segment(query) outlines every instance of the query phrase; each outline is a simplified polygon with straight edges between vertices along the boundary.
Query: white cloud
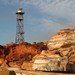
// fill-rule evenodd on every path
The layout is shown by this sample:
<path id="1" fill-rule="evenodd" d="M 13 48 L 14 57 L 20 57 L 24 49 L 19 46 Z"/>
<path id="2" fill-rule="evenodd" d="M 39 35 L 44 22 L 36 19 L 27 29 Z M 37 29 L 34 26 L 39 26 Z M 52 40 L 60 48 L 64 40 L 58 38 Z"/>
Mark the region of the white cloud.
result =
<path id="1" fill-rule="evenodd" d="M 68 18 L 68 16 L 73 17 L 71 16 L 75 15 L 75 0 L 32 0 L 33 4 L 39 8 L 41 12 L 43 12 L 49 14 L 50 14 L 50 13 L 55 15 L 62 16 L 66 15 Z"/>
<path id="2" fill-rule="evenodd" d="M 49 22 L 49 20 L 48 20 L 46 18 L 45 23 L 47 25 L 49 24 L 49 25 L 56 25 L 59 26 L 59 28 L 74 28 L 75 27 L 75 0 L 32 0 L 32 2 L 34 6 L 38 7 L 39 10 L 40 10 L 40 12 L 45 13 L 46 15 L 49 15 L 49 14 L 53 15 L 54 18 L 55 18 L 54 16 L 56 16 L 60 18 L 58 20 L 56 19 L 56 22 Z M 58 25 L 56 24 L 59 23 Z M 63 20 L 65 20 L 63 21 Z M 50 19 L 51 19 L 51 18 Z M 62 18 L 63 18 L 63 19 Z M 62 21 L 62 22 L 61 21 Z M 65 22 L 64 22 L 65 21 Z"/>
<path id="3" fill-rule="evenodd" d="M 15 5 L 16 4 L 17 5 L 22 4 L 20 5 L 29 4 L 29 1 L 31 0 L 1 0 L 4 4 Z"/>
<path id="4" fill-rule="evenodd" d="M 43 12 L 47 14 L 51 14 L 50 13 L 54 15 L 63 16 L 68 17 L 75 18 L 74 16 L 75 14 L 75 0 L 21 0 L 22 1 L 21 4 L 25 4 L 29 3 L 34 5 L 39 8 L 41 12 Z M 0 0 L 7 4 L 19 4 L 19 1 L 18 3 L 19 0 Z"/>
<path id="5" fill-rule="evenodd" d="M 52 20 L 52 22 L 49 22 L 50 21 L 49 20 L 45 18 L 46 19 L 41 20 L 41 22 L 44 22 L 47 26 L 48 24 L 49 23 L 49 25 L 57 25 L 58 27 L 57 23 L 60 23 L 59 27 L 61 27 L 61 25 L 64 25 L 62 27 L 70 27 L 68 26 L 72 27 L 70 26 L 74 27 L 75 21 L 75 0 L 21 0 L 23 5 L 25 5 L 26 1 L 27 2 L 35 6 L 39 9 L 41 9 L 39 10 L 43 13 L 45 13 L 45 15 L 49 15 L 50 14 L 54 16 L 61 17 L 57 20 L 56 21 L 56 22 Z M 16 3 L 17 5 L 19 0 L 0 0 L 3 1 L 5 3 L 9 4 L 13 4 Z M 68 20 L 67 22 L 66 20 L 64 24 L 64 21 L 60 18 L 62 18 Z M 40 22 L 40 20 L 36 21 L 38 20 L 35 21 Z M 49 18 L 51 19 L 50 16 Z M 61 19 L 61 21 L 59 20 Z M 62 21 L 62 23 L 60 22 Z"/>
<path id="6" fill-rule="evenodd" d="M 26 5 L 28 3 L 35 5 L 36 7 L 40 9 L 40 11 L 47 14 L 51 14 L 59 16 L 60 16 L 64 17 L 62 16 L 73 18 L 75 18 L 74 16 L 75 14 L 75 0 L 21 0 L 22 1 L 21 4 L 24 5 L 25 4 Z M 19 4 L 19 1 L 18 3 L 19 0 L 0 0 L 7 4 Z"/>

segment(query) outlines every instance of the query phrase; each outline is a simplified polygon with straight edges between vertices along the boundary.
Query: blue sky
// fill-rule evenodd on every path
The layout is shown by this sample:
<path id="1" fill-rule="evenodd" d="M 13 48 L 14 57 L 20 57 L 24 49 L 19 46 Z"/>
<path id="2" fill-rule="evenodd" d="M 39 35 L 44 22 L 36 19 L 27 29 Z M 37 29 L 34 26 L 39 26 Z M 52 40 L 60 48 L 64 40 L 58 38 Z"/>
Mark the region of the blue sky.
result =
<path id="1" fill-rule="evenodd" d="M 48 41 L 50 38 L 51 37 L 59 30 L 65 28 L 74 28 L 75 26 L 75 0 L 21 0 L 21 5 L 23 8 L 25 12 L 24 17 L 24 25 L 25 37 L 24 35 L 25 41 L 29 42 L 33 42 Z M 3 44 L 11 42 L 15 42 L 16 26 L 16 14 L 15 14 L 17 10 L 18 6 L 19 8 L 19 4 L 18 0 L 0 0 L 0 44 Z"/>

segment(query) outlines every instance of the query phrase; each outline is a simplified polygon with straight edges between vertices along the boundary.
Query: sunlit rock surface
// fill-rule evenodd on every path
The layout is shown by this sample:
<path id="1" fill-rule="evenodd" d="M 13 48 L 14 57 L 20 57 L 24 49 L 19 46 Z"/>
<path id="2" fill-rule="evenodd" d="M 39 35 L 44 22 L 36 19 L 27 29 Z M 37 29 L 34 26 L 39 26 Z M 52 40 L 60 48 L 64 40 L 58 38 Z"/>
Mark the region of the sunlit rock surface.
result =
<path id="1" fill-rule="evenodd" d="M 39 53 L 40 53 L 40 52 L 39 48 L 35 47 L 32 45 L 28 43 L 20 43 L 22 44 L 17 44 L 7 45 L 8 50 L 10 50 L 9 54 L 6 56 L 6 60 L 11 61 L 30 61 L 32 58 L 34 56 Z"/>
<path id="2" fill-rule="evenodd" d="M 50 51 L 51 49 L 53 53 L 54 52 L 56 54 L 58 54 L 63 57 L 66 56 L 68 61 L 67 65 L 66 66 L 66 70 L 75 72 L 75 29 L 63 29 L 61 30 L 49 40 L 47 45 Z"/>
<path id="3" fill-rule="evenodd" d="M 28 62 L 24 61 L 21 67 L 21 69 L 26 70 L 32 70 L 32 66 L 33 62 L 32 61 Z"/>
<path id="4" fill-rule="evenodd" d="M 75 29 L 63 29 L 61 30 L 48 41 L 47 45 L 49 50 L 45 52 L 41 52 L 41 54 L 40 55 L 36 55 L 34 58 L 35 60 L 34 61 L 33 68 L 34 70 L 38 70 L 53 71 L 72 71 L 70 70 L 74 71 L 74 69 L 75 63 L 74 65 L 75 61 Z"/>
<path id="5" fill-rule="evenodd" d="M 66 71 L 66 65 L 68 61 L 66 57 L 63 57 L 65 58 L 58 56 L 60 55 L 55 54 L 54 56 L 54 54 L 50 54 L 49 52 L 49 54 L 46 52 L 47 53 L 43 52 L 39 55 L 40 54 L 37 55 L 33 58 L 34 62 L 32 68 L 33 70 L 37 70 L 48 71 Z"/>
<path id="6" fill-rule="evenodd" d="M 49 40 L 47 46 L 48 44 L 48 48 L 50 49 L 53 48 L 51 49 L 56 49 L 68 44 L 72 44 L 75 43 L 75 29 L 63 29 L 61 30 Z"/>

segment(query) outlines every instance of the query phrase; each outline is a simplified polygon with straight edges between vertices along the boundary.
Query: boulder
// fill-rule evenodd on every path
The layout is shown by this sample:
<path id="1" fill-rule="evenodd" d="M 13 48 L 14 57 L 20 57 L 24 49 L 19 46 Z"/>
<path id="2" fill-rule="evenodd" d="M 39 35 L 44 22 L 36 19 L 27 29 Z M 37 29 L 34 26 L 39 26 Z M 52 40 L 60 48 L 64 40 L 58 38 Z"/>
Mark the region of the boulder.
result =
<path id="1" fill-rule="evenodd" d="M 34 62 L 32 66 L 32 69 L 35 70 L 48 71 L 66 71 L 66 66 L 68 61 L 66 57 L 63 57 L 65 58 L 58 56 L 60 55 L 54 54 L 56 55 L 51 54 L 53 55 L 47 53 L 47 56 L 45 51 L 45 55 L 44 52 L 41 52 L 40 56 L 39 54 L 34 57 L 33 60 Z"/>

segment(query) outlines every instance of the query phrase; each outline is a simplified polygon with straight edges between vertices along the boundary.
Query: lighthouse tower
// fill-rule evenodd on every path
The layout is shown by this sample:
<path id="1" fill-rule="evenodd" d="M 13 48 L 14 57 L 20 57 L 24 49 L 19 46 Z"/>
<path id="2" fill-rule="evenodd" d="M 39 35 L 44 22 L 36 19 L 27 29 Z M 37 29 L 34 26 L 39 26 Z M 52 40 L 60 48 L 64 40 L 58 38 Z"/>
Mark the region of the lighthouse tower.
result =
<path id="1" fill-rule="evenodd" d="M 17 17 L 16 19 L 17 23 L 16 28 L 16 36 L 15 41 L 16 43 L 20 43 L 24 42 L 24 22 L 23 21 L 24 19 L 23 14 L 24 16 L 23 8 L 19 8 L 16 13 Z"/>

